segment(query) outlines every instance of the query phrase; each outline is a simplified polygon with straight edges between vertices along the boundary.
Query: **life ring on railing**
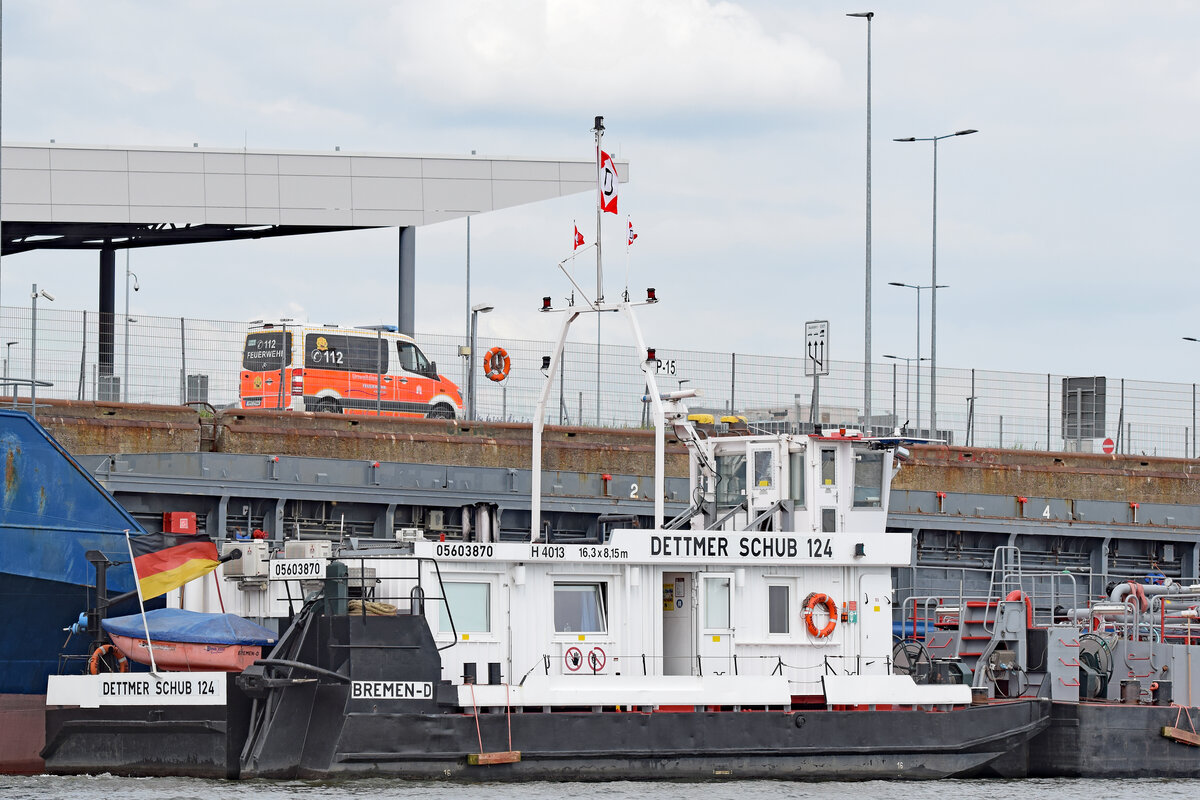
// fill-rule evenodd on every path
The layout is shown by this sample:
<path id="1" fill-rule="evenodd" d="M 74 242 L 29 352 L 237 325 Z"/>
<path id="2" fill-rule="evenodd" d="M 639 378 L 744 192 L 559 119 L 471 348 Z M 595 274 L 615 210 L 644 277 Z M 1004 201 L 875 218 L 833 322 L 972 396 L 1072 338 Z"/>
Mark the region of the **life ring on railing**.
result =
<path id="1" fill-rule="evenodd" d="M 94 651 L 89 659 L 88 666 L 89 674 L 95 675 L 100 674 L 102 658 L 109 653 L 116 653 L 117 672 L 129 672 L 129 664 L 125 654 L 112 644 L 103 644 Z"/>
<path id="2" fill-rule="evenodd" d="M 814 592 L 808 595 L 805 602 L 803 617 L 808 630 L 811 635 L 818 638 L 828 637 L 835 629 L 838 616 L 838 608 L 836 603 L 829 595 Z M 827 624 L 819 630 L 813 620 L 813 612 L 815 608 L 823 605 L 827 611 L 829 618 Z"/>
<path id="3" fill-rule="evenodd" d="M 1026 607 L 1027 624 L 1027 628 L 1033 628 L 1033 610 L 1031 598 L 1021 590 L 1017 589 L 1010 592 L 1006 597 L 1006 601 L 1017 601 L 1023 599 Z"/>
<path id="4" fill-rule="evenodd" d="M 505 380 L 509 373 L 511 365 L 509 354 L 501 347 L 497 346 L 490 349 L 484 356 L 484 367 L 486 376 L 492 381 L 497 382 Z"/>

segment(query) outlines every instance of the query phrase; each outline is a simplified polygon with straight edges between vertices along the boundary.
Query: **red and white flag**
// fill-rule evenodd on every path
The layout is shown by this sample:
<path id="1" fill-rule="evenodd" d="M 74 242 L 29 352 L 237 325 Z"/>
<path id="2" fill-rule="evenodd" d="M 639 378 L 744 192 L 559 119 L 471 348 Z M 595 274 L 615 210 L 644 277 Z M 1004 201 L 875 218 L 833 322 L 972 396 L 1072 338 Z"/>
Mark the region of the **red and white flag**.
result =
<path id="1" fill-rule="evenodd" d="M 610 155 L 601 150 L 600 177 L 600 195 L 601 211 L 610 213 L 617 214 L 618 188 L 618 175 Z"/>
<path id="2" fill-rule="evenodd" d="M 638 234 L 634 232 L 631 221 L 627 220 L 628 224 L 628 234 L 627 245 L 631 245 L 638 237 Z"/>
<path id="3" fill-rule="evenodd" d="M 584 237 L 575 225 L 574 232 L 574 240 L 573 238 L 574 245 L 573 249 L 577 249 L 585 244 Z"/>

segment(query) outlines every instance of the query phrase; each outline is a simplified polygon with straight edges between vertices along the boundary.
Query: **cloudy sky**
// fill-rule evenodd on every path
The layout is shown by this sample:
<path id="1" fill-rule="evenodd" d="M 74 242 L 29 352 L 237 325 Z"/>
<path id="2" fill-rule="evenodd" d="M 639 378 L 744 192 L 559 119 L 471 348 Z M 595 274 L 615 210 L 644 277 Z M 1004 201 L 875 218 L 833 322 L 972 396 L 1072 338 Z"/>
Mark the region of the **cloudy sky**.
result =
<path id="1" fill-rule="evenodd" d="M 1015 1 L 870 3 L 687 0 L 368 2 L 183 2 L 7 0 L 3 5 L 2 137 L 5 142 L 226 147 L 569 158 L 591 157 L 593 116 L 606 116 L 608 148 L 632 164 L 619 201 L 640 234 L 627 259 L 633 289 L 655 285 L 664 302 L 641 318 L 648 339 L 659 346 L 782 355 L 797 352 L 805 319 L 829 319 L 834 359 L 862 362 L 864 323 L 866 100 L 866 23 L 844 13 L 873 10 L 873 354 L 915 355 L 915 293 L 887 282 L 930 282 L 932 145 L 891 141 L 977 128 L 978 134 L 943 141 L 938 148 L 938 283 L 938 366 L 1182 381 L 1196 381 L 1200 346 L 1180 339 L 1200 335 L 1194 241 L 1200 104 L 1200 3 Z M 138 251 L 131 258 L 143 288 L 132 312 L 235 320 L 277 315 L 350 323 L 395 319 L 396 233 L 390 230 Z M 556 322 L 533 312 L 543 295 L 570 291 L 554 266 L 568 252 L 573 219 L 592 237 L 594 196 L 581 195 L 476 217 L 471 225 L 472 298 L 497 305 L 486 321 L 490 335 L 552 339 Z M 465 222 L 425 226 L 417 233 L 418 333 L 457 333 L 464 329 Z M 57 293 L 57 308 L 95 308 L 97 258 L 93 252 L 7 256 L 0 279 L 5 304 L 36 281 Z M 625 283 L 622 229 L 612 224 L 606 272 L 610 296 Z"/>

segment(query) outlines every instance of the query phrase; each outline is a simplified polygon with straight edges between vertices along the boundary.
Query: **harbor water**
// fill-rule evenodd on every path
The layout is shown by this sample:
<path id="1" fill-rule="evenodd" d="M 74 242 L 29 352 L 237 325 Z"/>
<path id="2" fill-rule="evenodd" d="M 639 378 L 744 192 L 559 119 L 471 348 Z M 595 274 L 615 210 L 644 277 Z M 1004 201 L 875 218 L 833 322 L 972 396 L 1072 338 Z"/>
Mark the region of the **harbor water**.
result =
<path id="1" fill-rule="evenodd" d="M 1092 800 L 1105 797 L 1154 797 L 1158 799 L 1195 797 L 1200 788 L 1200 780 L 1149 779 L 955 780 L 920 782 L 864 781 L 860 782 L 725 781 L 700 783 L 659 782 L 533 783 L 475 783 L 419 782 L 378 779 L 343 781 L 256 781 L 234 782 L 173 778 L 124 778 L 106 775 L 65 777 L 43 776 L 0 776 L 0 796 L 6 800 L 73 800 L 77 798 L 118 797 L 127 800 L 254 800 L 391 800 L 414 798 L 425 800 L 452 800 L 459 797 L 474 800 L 678 800 L 700 796 L 707 800 L 762 800 L 780 798 L 812 798 L 822 800 L 944 800 L 1028 800 L 1033 797 L 1060 800 Z"/>

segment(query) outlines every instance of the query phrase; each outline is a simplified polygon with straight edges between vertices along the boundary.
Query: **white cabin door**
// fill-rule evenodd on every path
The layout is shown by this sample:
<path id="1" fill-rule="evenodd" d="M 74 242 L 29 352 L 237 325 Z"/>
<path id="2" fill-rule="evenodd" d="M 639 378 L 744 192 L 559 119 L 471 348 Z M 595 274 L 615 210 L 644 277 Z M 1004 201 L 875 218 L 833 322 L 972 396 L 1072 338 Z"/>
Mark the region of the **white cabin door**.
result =
<path id="1" fill-rule="evenodd" d="M 697 652 L 699 657 L 697 667 L 698 672 L 703 675 L 724 674 L 731 675 L 735 673 L 733 662 L 734 628 L 733 601 L 734 573 L 701 572 L 696 575 L 698 602 L 698 623 Z"/>
<path id="2" fill-rule="evenodd" d="M 893 643 L 891 598 L 892 594 L 892 583 L 890 574 L 868 574 L 861 577 L 856 607 L 848 604 L 851 615 L 857 614 L 857 626 L 860 638 L 859 648 L 865 673 L 886 674 L 886 666 L 891 656 Z"/>
<path id="3" fill-rule="evenodd" d="M 815 501 L 821 513 L 818 521 L 819 531 L 832 533 L 838 530 L 837 522 L 839 517 L 838 500 L 838 457 L 837 449 L 833 447 L 820 447 L 819 452 L 819 470 Z"/>
<path id="4" fill-rule="evenodd" d="M 693 575 L 689 573 L 664 572 L 662 577 L 663 591 L 662 606 L 663 654 L 662 675 L 690 675 L 694 673 L 695 661 L 695 605 L 693 583 Z"/>

